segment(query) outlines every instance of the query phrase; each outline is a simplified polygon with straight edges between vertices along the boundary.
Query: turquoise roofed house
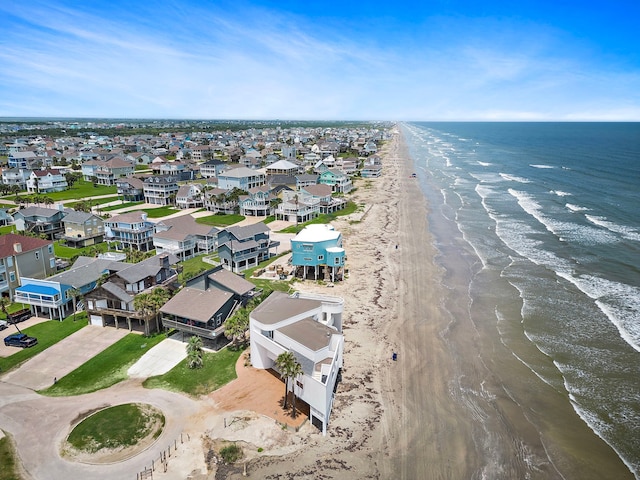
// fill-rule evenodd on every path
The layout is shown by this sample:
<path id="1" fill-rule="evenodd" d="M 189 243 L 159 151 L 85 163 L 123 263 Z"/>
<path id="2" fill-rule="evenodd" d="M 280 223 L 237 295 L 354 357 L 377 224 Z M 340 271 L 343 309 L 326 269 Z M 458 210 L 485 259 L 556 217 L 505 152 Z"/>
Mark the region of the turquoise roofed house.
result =
<path id="1" fill-rule="evenodd" d="M 307 226 L 297 235 L 291 239 L 292 256 L 291 261 L 296 270 L 296 274 L 304 279 L 324 280 L 333 282 L 343 279 L 345 263 L 345 251 L 342 247 L 342 235 L 329 224 L 312 224 Z"/>

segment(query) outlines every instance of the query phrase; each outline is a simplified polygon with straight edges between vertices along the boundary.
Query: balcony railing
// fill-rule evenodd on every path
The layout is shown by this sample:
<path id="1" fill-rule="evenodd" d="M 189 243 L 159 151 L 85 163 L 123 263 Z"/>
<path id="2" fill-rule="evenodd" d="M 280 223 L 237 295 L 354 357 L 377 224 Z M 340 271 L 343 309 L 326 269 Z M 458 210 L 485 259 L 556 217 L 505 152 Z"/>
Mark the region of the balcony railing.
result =
<path id="1" fill-rule="evenodd" d="M 163 317 L 161 317 L 162 323 L 165 328 L 174 328 L 180 331 L 190 333 L 206 338 L 216 338 L 223 334 L 225 330 L 224 324 L 214 329 L 208 328 L 199 327 L 194 325 L 189 325 L 179 321 Z"/>

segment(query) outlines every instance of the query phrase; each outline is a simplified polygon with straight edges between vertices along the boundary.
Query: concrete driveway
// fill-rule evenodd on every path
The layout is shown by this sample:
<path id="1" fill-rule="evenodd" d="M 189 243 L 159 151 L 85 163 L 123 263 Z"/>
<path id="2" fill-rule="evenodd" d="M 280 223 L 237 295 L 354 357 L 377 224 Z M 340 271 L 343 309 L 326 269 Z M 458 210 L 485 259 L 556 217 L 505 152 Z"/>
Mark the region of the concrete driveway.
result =
<path id="1" fill-rule="evenodd" d="M 127 373 L 132 378 L 145 378 L 166 373 L 174 367 L 187 356 L 186 349 L 186 343 L 172 338 L 169 338 L 156 345 L 143 355 L 134 365 L 130 367 Z"/>
<path id="2" fill-rule="evenodd" d="M 1 381 L 35 390 L 39 390 L 51 386 L 56 378 L 60 379 L 129 333 L 127 329 L 104 328 L 99 326 L 88 325 L 57 343 L 26 362 L 16 369 L 3 376 Z"/>

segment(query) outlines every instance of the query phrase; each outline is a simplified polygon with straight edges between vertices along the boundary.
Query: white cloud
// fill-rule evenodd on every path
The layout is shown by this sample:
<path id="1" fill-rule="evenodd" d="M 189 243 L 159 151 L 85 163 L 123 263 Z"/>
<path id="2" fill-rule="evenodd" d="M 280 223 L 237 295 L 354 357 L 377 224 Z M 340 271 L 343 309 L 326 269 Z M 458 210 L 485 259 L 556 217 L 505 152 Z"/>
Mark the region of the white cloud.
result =
<path id="1" fill-rule="evenodd" d="M 380 43 L 373 32 L 364 36 L 363 30 L 315 24 L 305 19 L 257 9 L 229 13 L 214 8 L 199 10 L 182 2 L 171 7 L 165 5 L 151 18 L 136 10 L 105 15 L 42 3 L 26 10 L 18 5 L 3 6 L 12 19 L 0 49 L 0 115 L 183 117 L 216 118 L 474 119 L 478 120 L 565 119 L 589 115 L 589 119 L 608 118 L 616 114 L 639 117 L 640 101 L 634 89 L 639 75 L 593 65 L 579 49 L 571 49 L 565 38 L 531 24 L 522 29 L 510 24 L 488 25 L 484 21 L 448 20 L 445 28 L 413 39 L 405 31 Z"/>

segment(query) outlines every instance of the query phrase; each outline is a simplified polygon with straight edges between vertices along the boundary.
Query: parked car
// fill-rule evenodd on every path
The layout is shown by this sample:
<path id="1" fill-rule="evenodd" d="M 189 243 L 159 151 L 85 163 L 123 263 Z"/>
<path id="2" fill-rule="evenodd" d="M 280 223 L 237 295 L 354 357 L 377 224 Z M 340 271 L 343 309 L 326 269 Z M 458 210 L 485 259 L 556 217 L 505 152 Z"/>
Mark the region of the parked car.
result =
<path id="1" fill-rule="evenodd" d="M 0 331 L 4 330 L 4 329 L 8 328 L 8 324 L 7 321 L 4 320 L 0 320 Z"/>
<path id="2" fill-rule="evenodd" d="M 34 346 L 38 344 L 37 338 L 29 336 L 23 333 L 17 333 L 8 336 L 4 338 L 4 342 L 5 346 L 14 346 L 24 348 L 28 348 Z"/>

